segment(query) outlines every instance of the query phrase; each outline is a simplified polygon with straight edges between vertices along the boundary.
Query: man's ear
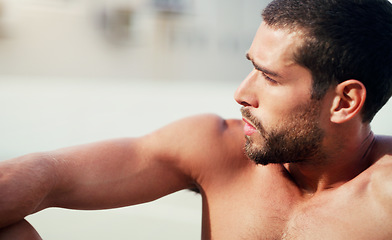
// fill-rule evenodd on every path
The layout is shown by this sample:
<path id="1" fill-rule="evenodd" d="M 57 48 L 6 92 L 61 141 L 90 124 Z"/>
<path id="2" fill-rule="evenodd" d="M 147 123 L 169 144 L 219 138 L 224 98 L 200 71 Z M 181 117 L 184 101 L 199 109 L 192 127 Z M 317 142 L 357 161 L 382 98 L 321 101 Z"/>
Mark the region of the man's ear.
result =
<path id="1" fill-rule="evenodd" d="M 336 86 L 335 91 L 335 96 L 332 103 L 331 110 L 331 115 L 330 120 L 335 123 L 342 123 L 347 121 L 351 119 L 355 116 L 359 114 L 365 102 L 366 96 L 366 89 L 364 85 L 360 81 L 356 80 L 346 80 Z"/>

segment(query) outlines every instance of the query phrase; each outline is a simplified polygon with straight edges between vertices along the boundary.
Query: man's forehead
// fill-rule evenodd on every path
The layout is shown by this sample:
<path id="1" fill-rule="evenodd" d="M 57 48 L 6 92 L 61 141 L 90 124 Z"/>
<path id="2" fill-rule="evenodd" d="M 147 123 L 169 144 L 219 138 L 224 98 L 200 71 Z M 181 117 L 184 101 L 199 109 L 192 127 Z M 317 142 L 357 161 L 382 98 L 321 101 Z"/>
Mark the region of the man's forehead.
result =
<path id="1" fill-rule="evenodd" d="M 274 68 L 274 66 L 278 66 L 282 67 L 291 65 L 296 63 L 294 60 L 294 55 L 299 46 L 302 41 L 301 37 L 297 33 L 282 29 L 276 29 L 271 27 L 264 23 L 261 23 L 254 38 L 253 42 L 247 54 L 247 56 L 251 59 L 257 64 L 259 64 L 269 68 Z"/>

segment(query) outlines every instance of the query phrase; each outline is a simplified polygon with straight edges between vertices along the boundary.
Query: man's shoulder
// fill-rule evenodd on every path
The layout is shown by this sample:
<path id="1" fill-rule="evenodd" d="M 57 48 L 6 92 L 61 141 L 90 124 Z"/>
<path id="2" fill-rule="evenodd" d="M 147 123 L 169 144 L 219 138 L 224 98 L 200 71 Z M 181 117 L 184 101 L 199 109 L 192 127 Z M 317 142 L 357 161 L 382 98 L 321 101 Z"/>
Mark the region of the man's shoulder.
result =
<path id="1" fill-rule="evenodd" d="M 171 155 L 173 159 L 184 160 L 195 162 L 206 161 L 210 162 L 213 158 L 215 162 L 225 159 L 229 156 L 235 157 L 237 155 L 243 154 L 244 138 L 242 121 L 234 119 L 225 119 L 219 116 L 212 114 L 204 114 L 189 117 L 176 121 L 157 131 L 147 136 L 147 140 L 153 148 L 158 148 L 158 152 L 164 153 L 166 156 Z"/>
<path id="2" fill-rule="evenodd" d="M 242 126 L 242 121 L 238 119 L 226 119 L 218 115 L 214 114 L 201 114 L 199 115 L 191 116 L 180 120 L 176 123 L 181 123 L 186 124 L 193 129 L 196 127 L 201 127 L 201 126 L 209 128 L 207 129 L 209 130 L 214 129 L 219 131 L 223 131 L 229 128 L 233 128 L 238 129 Z"/>
<path id="3" fill-rule="evenodd" d="M 392 152 L 392 136 L 380 135 L 378 135 L 374 138 L 376 138 L 376 142 L 382 150 Z"/>
<path id="4" fill-rule="evenodd" d="M 155 135 L 159 141 L 160 148 L 160 152 L 164 152 L 166 156 L 173 160 L 187 172 L 201 185 L 206 184 L 206 181 L 214 181 L 219 178 L 223 178 L 227 174 L 234 174 L 233 171 L 239 171 L 243 165 L 249 164 L 245 159 L 244 148 L 245 140 L 242 121 L 234 119 L 225 119 L 219 116 L 212 114 L 203 114 L 182 119 L 172 123 L 159 131 Z"/>
<path id="5" fill-rule="evenodd" d="M 374 165 L 377 170 L 376 173 L 381 172 L 383 172 L 388 169 L 392 168 L 392 136 L 383 136 L 379 135 L 375 137 L 375 143 L 372 150 L 371 157 L 373 160 Z"/>
<path id="6" fill-rule="evenodd" d="M 175 121 L 152 134 L 164 134 L 175 135 L 179 136 L 183 139 L 196 137 L 204 140 L 205 141 L 209 139 L 222 138 L 226 134 L 235 134 L 243 139 L 243 133 L 242 129 L 243 125 L 242 121 L 237 119 L 225 119 L 215 114 L 202 114 L 198 115 L 192 116 Z"/>
<path id="7" fill-rule="evenodd" d="M 184 133 L 191 133 L 196 131 L 200 133 L 201 132 L 208 131 L 209 135 L 216 133 L 221 133 L 229 129 L 235 129 L 239 130 L 241 126 L 242 121 L 235 119 L 225 119 L 218 115 L 214 114 L 198 114 L 200 115 L 195 115 L 187 117 L 174 121 L 167 125 L 157 131 L 152 132 L 152 134 L 163 133 L 173 133 L 177 134 L 184 135 Z M 176 130 L 181 130 L 180 132 Z"/>
<path id="8" fill-rule="evenodd" d="M 376 143 L 374 147 L 373 152 L 375 162 L 372 167 L 371 176 L 371 182 L 370 186 L 376 200 L 378 201 L 392 214 L 392 136 L 376 136 Z"/>
<path id="9" fill-rule="evenodd" d="M 182 120 L 183 121 L 181 125 L 183 124 L 185 132 L 184 133 L 190 133 L 190 137 L 191 141 L 199 142 L 201 147 L 213 146 L 213 148 L 208 147 L 207 149 L 213 150 L 217 150 L 219 153 L 224 152 L 230 152 L 235 149 L 239 149 L 243 150 L 244 143 L 243 122 L 237 119 L 225 119 L 217 115 L 213 114 L 204 114 L 187 118 Z M 186 138 L 186 134 L 184 135 Z"/>

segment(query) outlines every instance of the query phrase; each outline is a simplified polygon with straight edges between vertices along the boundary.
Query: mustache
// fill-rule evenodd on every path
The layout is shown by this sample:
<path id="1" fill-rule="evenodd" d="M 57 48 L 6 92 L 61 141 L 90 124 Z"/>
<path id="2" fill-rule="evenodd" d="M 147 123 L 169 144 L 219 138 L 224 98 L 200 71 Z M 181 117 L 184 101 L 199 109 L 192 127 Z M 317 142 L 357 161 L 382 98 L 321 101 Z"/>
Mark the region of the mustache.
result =
<path id="1" fill-rule="evenodd" d="M 265 136 L 266 132 L 262 124 L 259 119 L 258 119 L 254 116 L 252 114 L 249 109 L 245 107 L 241 107 L 240 111 L 241 111 L 242 116 L 252 123 L 259 132 L 264 136 Z"/>

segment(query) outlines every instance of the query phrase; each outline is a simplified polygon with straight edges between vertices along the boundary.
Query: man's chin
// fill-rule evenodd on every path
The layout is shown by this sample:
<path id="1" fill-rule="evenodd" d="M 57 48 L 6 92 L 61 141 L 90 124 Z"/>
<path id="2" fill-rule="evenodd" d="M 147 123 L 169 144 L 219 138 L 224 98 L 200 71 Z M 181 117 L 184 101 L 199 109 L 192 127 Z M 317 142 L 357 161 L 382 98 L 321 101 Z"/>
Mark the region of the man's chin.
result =
<path id="1" fill-rule="evenodd" d="M 276 149 L 275 150 L 267 149 L 266 148 L 262 143 L 256 143 L 249 141 L 247 141 L 245 147 L 245 152 L 248 158 L 252 161 L 258 165 L 262 165 L 265 166 L 271 164 L 280 164 L 291 163 L 300 162 L 300 160 L 293 159 L 288 156 L 286 155 L 288 154 L 281 154 L 281 152 Z"/>
<path id="2" fill-rule="evenodd" d="M 263 151 L 263 146 L 250 142 L 252 141 L 247 140 L 245 147 L 245 152 L 248 158 L 255 163 L 259 165 L 267 165 L 271 163 L 277 163 L 271 159 L 266 157 L 265 151 Z"/>

